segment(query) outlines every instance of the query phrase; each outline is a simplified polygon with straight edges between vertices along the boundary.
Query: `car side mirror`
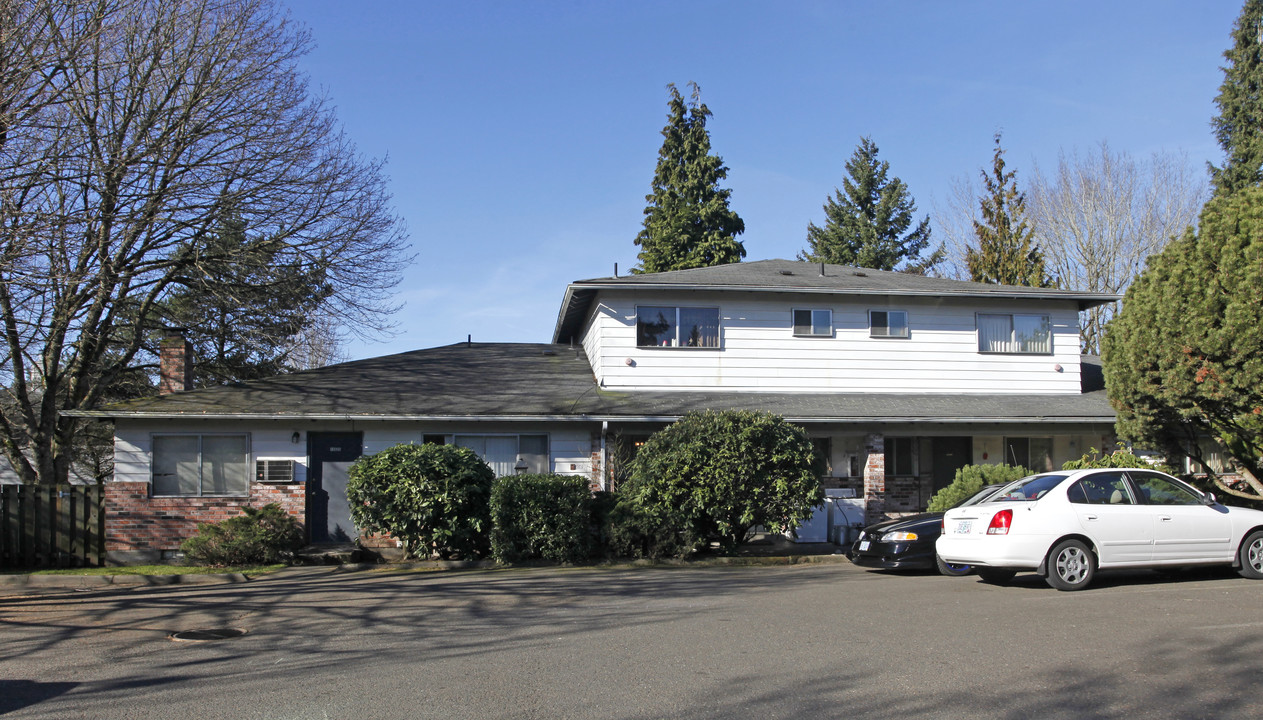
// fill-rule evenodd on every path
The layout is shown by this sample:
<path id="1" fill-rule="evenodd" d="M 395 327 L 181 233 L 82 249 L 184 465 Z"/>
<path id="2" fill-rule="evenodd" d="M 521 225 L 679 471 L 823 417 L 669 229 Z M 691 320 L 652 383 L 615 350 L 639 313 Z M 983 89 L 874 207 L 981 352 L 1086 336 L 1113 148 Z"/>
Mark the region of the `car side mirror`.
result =
<path id="1" fill-rule="evenodd" d="M 1204 504 L 1209 505 L 1214 505 L 1218 503 L 1214 494 L 1209 492 L 1204 495 Z"/>

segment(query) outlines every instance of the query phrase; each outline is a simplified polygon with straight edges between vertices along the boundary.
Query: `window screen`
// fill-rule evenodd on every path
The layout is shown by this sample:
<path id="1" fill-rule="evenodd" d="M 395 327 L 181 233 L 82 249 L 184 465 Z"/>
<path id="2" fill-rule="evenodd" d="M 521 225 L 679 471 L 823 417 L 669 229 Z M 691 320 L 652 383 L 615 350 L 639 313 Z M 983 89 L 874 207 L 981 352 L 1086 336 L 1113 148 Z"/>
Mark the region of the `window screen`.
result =
<path id="1" fill-rule="evenodd" d="M 153 495 L 158 496 L 248 496 L 250 472 L 248 435 L 234 435 L 154 435 L 153 440 Z"/>
<path id="2" fill-rule="evenodd" d="M 1052 354 L 1051 325 L 1047 315 L 997 314 L 978 314 L 977 319 L 979 352 L 1034 354 Z"/>
<path id="3" fill-rule="evenodd" d="M 637 347 L 678 347 L 719 348 L 719 308 L 705 308 L 650 306 L 638 306 L 637 311 Z"/>
<path id="4" fill-rule="evenodd" d="M 888 311 L 870 311 L 870 337 L 888 337 L 905 338 L 909 336 L 907 312 L 892 310 Z"/>
<path id="5" fill-rule="evenodd" d="M 832 336 L 832 311 L 827 309 L 822 310 L 816 309 L 794 309 L 793 314 L 793 335 L 798 336 Z"/>

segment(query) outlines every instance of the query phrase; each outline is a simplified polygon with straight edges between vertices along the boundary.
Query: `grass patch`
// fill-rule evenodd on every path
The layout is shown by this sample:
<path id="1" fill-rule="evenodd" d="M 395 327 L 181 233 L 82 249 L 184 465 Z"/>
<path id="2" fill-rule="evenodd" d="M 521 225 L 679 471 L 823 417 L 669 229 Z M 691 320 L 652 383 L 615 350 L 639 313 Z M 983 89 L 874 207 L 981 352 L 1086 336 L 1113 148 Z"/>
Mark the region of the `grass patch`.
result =
<path id="1" fill-rule="evenodd" d="M 27 572 L 12 570 L 4 571 L 5 574 L 92 576 L 139 575 L 194 575 L 240 573 L 250 576 L 266 574 L 288 566 L 281 564 L 271 565 L 224 567 L 166 565 L 153 565 L 44 569 Z"/>

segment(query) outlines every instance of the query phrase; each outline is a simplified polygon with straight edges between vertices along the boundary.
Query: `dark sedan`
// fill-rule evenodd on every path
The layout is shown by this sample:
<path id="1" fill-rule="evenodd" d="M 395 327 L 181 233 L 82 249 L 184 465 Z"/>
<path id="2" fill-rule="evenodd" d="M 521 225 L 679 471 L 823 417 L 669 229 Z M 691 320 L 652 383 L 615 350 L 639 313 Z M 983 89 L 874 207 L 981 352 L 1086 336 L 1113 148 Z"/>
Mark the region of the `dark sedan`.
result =
<path id="1" fill-rule="evenodd" d="M 941 533 L 943 512 L 924 513 L 876 523 L 865 528 L 854 543 L 847 554 L 852 562 L 863 567 L 883 569 L 937 569 L 945 575 L 965 575 L 973 570 L 972 566 L 948 564 L 939 559 L 935 550 L 935 544 Z M 1005 483 L 987 486 L 963 502 L 958 507 L 977 504 L 1005 485 Z"/>

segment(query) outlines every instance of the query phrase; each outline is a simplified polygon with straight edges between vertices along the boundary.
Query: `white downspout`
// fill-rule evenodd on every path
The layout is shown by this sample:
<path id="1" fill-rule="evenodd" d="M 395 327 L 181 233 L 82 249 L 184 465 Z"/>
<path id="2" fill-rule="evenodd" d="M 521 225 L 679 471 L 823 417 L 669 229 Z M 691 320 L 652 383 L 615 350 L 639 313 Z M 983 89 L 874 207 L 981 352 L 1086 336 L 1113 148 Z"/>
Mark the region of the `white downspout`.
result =
<path id="1" fill-rule="evenodd" d="M 608 490 L 607 459 L 607 454 L 606 437 L 608 430 L 608 421 L 602 421 L 601 435 L 600 440 L 600 486 L 602 490 Z"/>

